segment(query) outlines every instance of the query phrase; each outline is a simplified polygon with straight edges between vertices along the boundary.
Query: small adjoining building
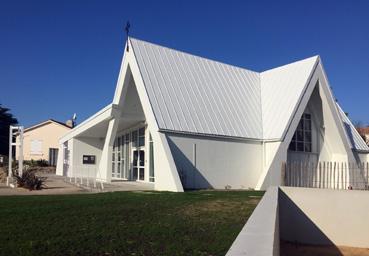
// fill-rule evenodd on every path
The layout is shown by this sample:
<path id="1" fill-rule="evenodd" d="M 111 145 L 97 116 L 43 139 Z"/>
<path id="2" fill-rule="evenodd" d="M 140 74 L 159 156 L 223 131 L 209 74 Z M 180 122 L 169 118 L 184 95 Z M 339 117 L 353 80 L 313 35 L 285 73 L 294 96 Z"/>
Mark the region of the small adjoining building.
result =
<path id="1" fill-rule="evenodd" d="M 56 166 L 58 154 L 59 144 L 59 139 L 72 129 L 72 125 L 64 123 L 51 119 L 45 121 L 24 129 L 23 150 L 23 154 L 24 160 L 28 161 L 33 160 L 45 160 L 48 164 L 52 166 Z M 16 152 L 16 159 L 18 159 L 18 149 Z M 17 136 L 17 142 L 19 142 L 19 136 Z"/>
<path id="2" fill-rule="evenodd" d="M 356 127 L 357 130 L 362 137 L 368 146 L 369 144 L 369 126 L 365 126 L 367 127 Z"/>
<path id="3" fill-rule="evenodd" d="M 185 53 L 129 37 L 126 47 L 112 103 L 107 106 L 67 133 L 60 140 L 57 174 L 72 177 L 92 177 L 105 182 L 124 180 L 153 183 L 156 190 L 182 191 L 186 189 L 212 188 L 221 189 L 265 189 L 272 185 L 281 185 L 281 164 L 286 161 L 302 161 L 306 162 L 331 161 L 359 162 L 368 160 L 369 149 L 335 100 L 320 58 L 316 56 L 262 72 L 256 72 Z"/>

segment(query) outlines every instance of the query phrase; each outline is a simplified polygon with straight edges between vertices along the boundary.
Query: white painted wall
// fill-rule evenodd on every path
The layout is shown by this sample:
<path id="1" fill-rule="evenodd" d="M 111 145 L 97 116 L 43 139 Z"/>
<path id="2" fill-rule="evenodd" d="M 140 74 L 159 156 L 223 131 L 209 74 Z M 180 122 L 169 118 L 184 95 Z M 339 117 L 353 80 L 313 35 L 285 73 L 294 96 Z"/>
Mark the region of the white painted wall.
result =
<path id="1" fill-rule="evenodd" d="M 101 157 L 104 140 L 99 138 L 83 137 L 73 138 L 73 149 L 70 154 L 71 158 L 70 162 L 73 168 L 73 172 L 71 174 L 72 176 L 74 172 L 74 174 L 79 176 L 82 174 L 87 177 L 88 171 L 91 178 L 92 172 L 98 169 Z M 95 165 L 83 165 L 83 155 L 96 155 L 96 161 Z"/>
<path id="2" fill-rule="evenodd" d="M 369 228 L 369 220 L 367 217 L 369 210 L 369 194 L 367 191 L 349 190 L 337 190 L 321 189 L 303 188 L 281 187 L 279 199 L 280 233 L 281 239 L 294 242 L 299 242 L 307 244 L 320 244 L 324 245 L 331 244 L 342 246 L 360 247 L 369 248 L 369 238 L 367 231 Z"/>
<path id="3" fill-rule="evenodd" d="M 76 165 L 82 165 L 83 161 L 83 158 L 82 160 L 83 155 L 95 155 L 96 157 L 96 164 L 97 166 L 100 162 L 102 149 L 103 148 L 104 140 L 99 138 L 85 137 L 78 137 L 74 139 L 74 150 L 73 155 L 74 153 L 73 164 Z"/>
<path id="4" fill-rule="evenodd" d="M 320 62 L 312 76 L 308 86 L 294 115 L 283 139 L 281 143 L 277 142 L 265 143 L 265 155 L 271 156 L 265 158 L 263 171 L 260 176 L 256 189 L 267 189 L 269 186 L 281 184 L 281 166 L 283 162 L 287 160 L 287 152 L 290 142 L 300 120 L 302 115 L 307 108 L 310 102 L 310 109 L 315 115 L 315 119 L 324 125 L 319 128 L 319 122 L 317 124 L 317 132 L 320 131 L 320 136 L 317 137 L 320 145 L 319 161 L 355 161 L 353 153 L 347 141 L 342 121 L 337 110 L 337 107 L 324 72 Z"/>
<path id="5" fill-rule="evenodd" d="M 196 136 L 168 134 L 169 145 L 177 168 L 185 188 L 209 188 L 224 189 L 227 185 L 234 189 L 242 189 L 255 188 L 258 179 L 260 175 L 262 162 L 262 147 L 260 142 L 249 142 L 225 139 Z"/>

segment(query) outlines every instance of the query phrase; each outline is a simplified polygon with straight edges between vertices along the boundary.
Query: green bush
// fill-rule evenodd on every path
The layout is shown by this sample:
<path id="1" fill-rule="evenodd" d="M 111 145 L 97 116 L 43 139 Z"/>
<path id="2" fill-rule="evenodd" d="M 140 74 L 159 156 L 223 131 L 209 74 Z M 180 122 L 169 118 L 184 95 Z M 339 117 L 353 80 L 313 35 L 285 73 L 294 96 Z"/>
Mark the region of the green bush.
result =
<path id="1" fill-rule="evenodd" d="M 13 174 L 14 177 L 18 187 L 22 187 L 31 190 L 40 190 L 44 188 L 45 186 L 46 177 L 40 177 L 35 174 L 36 170 L 34 169 L 30 169 L 28 170 L 23 172 L 21 176 L 16 173 Z"/>
<path id="2" fill-rule="evenodd" d="M 47 161 L 43 159 L 39 160 L 35 160 L 31 159 L 31 160 L 24 161 L 24 165 L 27 165 L 31 167 L 44 167 L 49 166 L 48 161 Z"/>

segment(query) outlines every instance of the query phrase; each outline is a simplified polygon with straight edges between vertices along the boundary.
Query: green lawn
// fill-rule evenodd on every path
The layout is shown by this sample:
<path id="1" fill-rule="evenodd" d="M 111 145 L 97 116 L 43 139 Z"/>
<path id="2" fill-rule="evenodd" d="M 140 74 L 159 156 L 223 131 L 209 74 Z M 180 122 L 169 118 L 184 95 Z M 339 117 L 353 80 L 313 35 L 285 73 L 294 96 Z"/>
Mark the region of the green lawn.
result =
<path id="1" fill-rule="evenodd" d="M 262 196 L 264 192 L 250 191 L 197 191 L 182 193 L 156 192 L 120 192 L 93 194 L 42 196 L 16 196 L 0 197 L 0 255 L 114 255 L 224 255 L 227 251 Z"/>

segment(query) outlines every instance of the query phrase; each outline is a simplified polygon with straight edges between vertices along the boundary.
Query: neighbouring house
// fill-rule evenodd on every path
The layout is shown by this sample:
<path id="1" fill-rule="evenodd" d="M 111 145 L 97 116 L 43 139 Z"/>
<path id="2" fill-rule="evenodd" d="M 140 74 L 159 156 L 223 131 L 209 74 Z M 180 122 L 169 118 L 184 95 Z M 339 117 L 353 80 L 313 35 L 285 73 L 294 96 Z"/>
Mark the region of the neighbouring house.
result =
<path id="1" fill-rule="evenodd" d="M 358 127 L 356 128 L 359 133 L 365 141 L 368 146 L 369 144 L 369 126 L 365 127 Z"/>
<path id="2" fill-rule="evenodd" d="M 59 144 L 59 139 L 72 129 L 72 125 L 56 121 L 52 119 L 48 120 L 24 129 L 23 150 L 23 154 L 24 160 L 46 160 L 50 166 L 56 166 L 58 154 Z M 16 159 L 18 159 L 18 153 L 20 152 L 16 151 Z M 17 141 L 19 144 L 19 136 L 17 136 Z"/>
<path id="3" fill-rule="evenodd" d="M 179 191 L 202 188 L 263 189 L 281 183 L 281 164 L 287 160 L 310 161 L 367 161 L 369 149 L 335 100 L 331 90 L 320 57 L 316 56 L 262 72 L 256 72 L 185 53 L 129 37 L 125 50 L 113 100 L 110 104 L 67 133 L 60 140 L 57 174 L 72 177 L 92 177 L 105 182 L 117 180 L 131 180 L 141 182 L 152 182 L 157 190 Z"/>

